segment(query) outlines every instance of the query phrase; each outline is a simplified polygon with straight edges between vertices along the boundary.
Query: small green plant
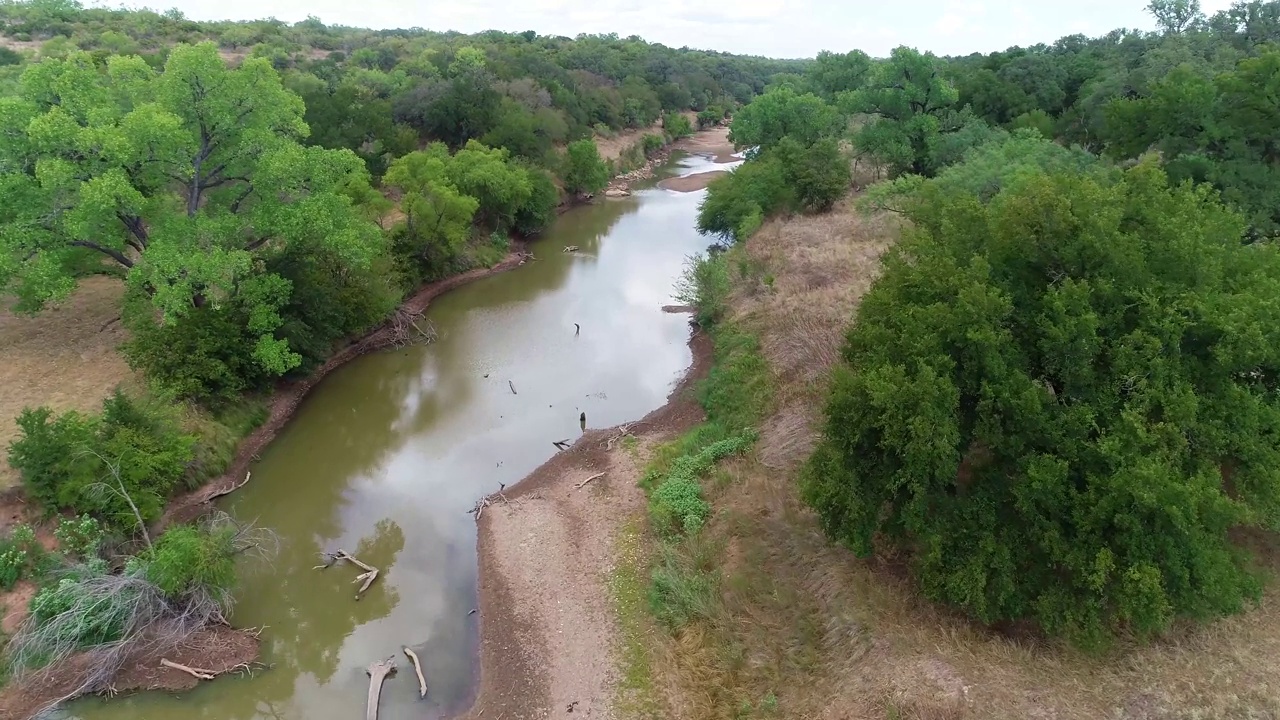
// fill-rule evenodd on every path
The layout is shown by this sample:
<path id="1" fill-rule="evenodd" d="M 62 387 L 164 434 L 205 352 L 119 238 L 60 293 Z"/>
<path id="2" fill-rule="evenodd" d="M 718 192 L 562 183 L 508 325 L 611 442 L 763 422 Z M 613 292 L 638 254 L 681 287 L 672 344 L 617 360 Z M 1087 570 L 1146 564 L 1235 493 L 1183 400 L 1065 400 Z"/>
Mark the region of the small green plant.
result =
<path id="1" fill-rule="evenodd" d="M 0 553 L 0 588 L 7 590 L 12 589 L 22 577 L 27 565 L 27 556 L 26 552 L 15 547 L 11 547 Z"/>
<path id="2" fill-rule="evenodd" d="M 646 158 L 652 156 L 663 148 L 666 143 L 665 139 L 660 135 L 656 134 L 645 134 L 642 139 L 642 145 L 643 153 Z"/>
<path id="3" fill-rule="evenodd" d="M 675 286 L 675 298 L 681 303 L 692 306 L 696 309 L 695 320 L 701 326 L 708 327 L 720 321 L 726 312 L 728 297 L 732 289 L 732 284 L 726 263 L 721 256 L 700 255 L 689 258 L 686 262 L 685 270 Z"/>
<path id="4" fill-rule="evenodd" d="M 74 559 L 89 559 L 97 556 L 104 538 L 104 531 L 98 520 L 88 515 L 81 515 L 75 518 L 63 518 L 53 533 L 63 554 Z"/>
<path id="5" fill-rule="evenodd" d="M 650 512 L 656 528 L 667 534 L 692 534 L 700 530 L 710 513 L 710 506 L 703 497 L 699 478 L 705 474 L 721 459 L 745 451 L 755 440 L 754 432 L 750 432 L 711 443 L 696 453 L 678 457 L 671 464 L 665 478 L 658 482 L 650 498 Z"/>
<path id="6" fill-rule="evenodd" d="M 662 559 L 659 565 L 653 569 L 649 589 L 649 602 L 651 611 L 668 629 L 674 631 L 697 619 L 708 617 L 711 613 L 717 584 L 715 576 L 696 567 L 686 553 L 664 544 L 662 548 Z"/>

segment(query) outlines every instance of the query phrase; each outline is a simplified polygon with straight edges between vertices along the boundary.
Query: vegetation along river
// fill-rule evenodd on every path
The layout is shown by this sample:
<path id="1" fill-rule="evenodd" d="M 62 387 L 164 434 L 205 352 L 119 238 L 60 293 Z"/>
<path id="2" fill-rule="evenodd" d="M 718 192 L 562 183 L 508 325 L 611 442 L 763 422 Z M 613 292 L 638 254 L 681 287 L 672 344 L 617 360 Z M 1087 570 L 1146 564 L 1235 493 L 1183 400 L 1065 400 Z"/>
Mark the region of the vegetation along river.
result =
<path id="1" fill-rule="evenodd" d="M 274 529 L 282 544 L 273 562 L 245 564 L 233 621 L 238 627 L 262 626 L 264 670 L 247 679 L 229 675 L 180 697 L 151 693 L 108 701 L 88 699 L 71 705 L 65 717 L 83 720 L 169 720 L 175 718 L 337 720 L 364 717 L 368 664 L 395 655 L 402 672 L 383 687 L 380 719 L 433 718 L 465 710 L 476 688 L 478 626 L 476 529 L 470 510 L 480 497 L 517 482 L 555 452 L 553 441 L 577 437 L 583 411 L 589 427 L 606 427 L 639 418 L 661 405 L 690 362 L 687 316 L 662 312 L 687 257 L 708 245 L 693 228 L 701 195 L 647 187 L 629 198 L 599 202 L 569 211 L 531 248 L 539 260 L 462 287 L 435 300 L 426 313 L 440 335 L 434 344 L 365 356 L 332 373 L 312 393 L 254 467 L 252 481 L 223 504 L 235 516 Z M 321 551 L 343 548 L 384 572 L 360 602 L 354 598 L 356 569 L 346 565 L 315 571 Z M 420 655 L 430 687 L 427 700 L 419 700 L 416 680 L 400 648 L 407 645 Z M 727 167 L 689 155 L 662 170 L 682 175 Z"/>

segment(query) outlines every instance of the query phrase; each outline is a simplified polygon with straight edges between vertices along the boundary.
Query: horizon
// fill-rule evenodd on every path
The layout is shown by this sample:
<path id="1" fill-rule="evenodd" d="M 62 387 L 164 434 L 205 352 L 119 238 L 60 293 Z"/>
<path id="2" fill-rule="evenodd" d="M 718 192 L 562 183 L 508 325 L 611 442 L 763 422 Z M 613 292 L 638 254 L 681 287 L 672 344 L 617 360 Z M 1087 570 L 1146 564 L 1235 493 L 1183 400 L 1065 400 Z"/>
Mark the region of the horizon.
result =
<path id="1" fill-rule="evenodd" d="M 906 45 L 941 56 L 958 56 L 1052 43 L 1062 37 L 1080 33 L 1094 38 L 1119 28 L 1152 31 L 1156 22 L 1146 11 L 1147 0 L 1082 0 L 1074 5 L 1038 4 L 1000 0 L 917 0 L 860 9 L 850 6 L 820 9 L 824 0 L 739 0 L 730 7 L 706 0 L 602 0 L 588 5 L 563 0 L 494 0 L 485 8 L 459 4 L 405 8 L 383 0 L 370 0 L 357 6 L 335 0 L 274 0 L 264 3 L 241 0 L 175 0 L 169 4 L 193 21 L 248 21 L 274 19 L 293 24 L 314 15 L 327 25 L 376 30 L 420 28 L 436 32 L 457 32 L 469 35 L 487 31 L 516 32 L 532 30 L 543 36 L 609 35 L 634 36 L 663 45 L 783 59 L 813 58 L 821 49 L 841 53 L 859 49 L 874 57 L 886 57 L 894 47 Z M 1206 16 L 1229 7 L 1232 0 L 1206 0 L 1201 3 Z M 117 7 L 136 10 L 150 7 L 145 2 L 127 2 Z"/>

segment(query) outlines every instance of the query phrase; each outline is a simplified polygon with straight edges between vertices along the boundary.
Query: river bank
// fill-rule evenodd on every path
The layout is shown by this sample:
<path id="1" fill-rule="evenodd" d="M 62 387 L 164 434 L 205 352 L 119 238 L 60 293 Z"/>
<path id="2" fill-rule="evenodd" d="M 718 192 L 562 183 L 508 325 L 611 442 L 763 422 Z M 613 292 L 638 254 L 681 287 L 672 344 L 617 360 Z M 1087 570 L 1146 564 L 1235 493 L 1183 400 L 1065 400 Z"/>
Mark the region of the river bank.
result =
<path id="1" fill-rule="evenodd" d="M 628 669 L 619 667 L 618 654 L 647 641 L 630 636 L 647 630 L 630 626 L 617 612 L 618 603 L 633 603 L 642 579 L 635 574 L 646 566 L 636 529 L 646 523 L 646 497 L 637 483 L 649 451 L 698 425 L 705 415 L 693 391 L 711 370 L 713 348 L 710 336 L 695 329 L 689 340 L 693 362 L 663 406 L 636 421 L 588 432 L 510 489 L 491 497 L 479 521 L 480 685 L 476 702 L 461 720 L 540 718 L 567 712 L 584 713 L 589 717 L 615 718 L 618 706 L 648 702 L 628 687 Z M 674 149 L 704 155 L 718 164 L 737 162 L 725 128 L 712 128 L 674 145 Z M 697 186 L 679 192 L 694 192 L 725 170 L 687 175 Z M 693 308 L 669 306 L 664 311 L 683 313 Z"/>

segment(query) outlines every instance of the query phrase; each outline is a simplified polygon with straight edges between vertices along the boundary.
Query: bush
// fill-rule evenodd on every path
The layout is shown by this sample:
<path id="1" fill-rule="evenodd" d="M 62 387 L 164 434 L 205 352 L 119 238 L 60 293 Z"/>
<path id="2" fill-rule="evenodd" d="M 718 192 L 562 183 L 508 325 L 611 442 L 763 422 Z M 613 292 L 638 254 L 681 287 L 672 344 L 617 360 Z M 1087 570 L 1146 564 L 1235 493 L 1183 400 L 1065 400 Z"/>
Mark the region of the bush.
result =
<path id="1" fill-rule="evenodd" d="M 140 557 L 145 563 L 145 577 L 171 599 L 181 599 L 196 591 L 218 595 L 229 593 L 235 582 L 235 527 L 226 526 L 204 529 L 189 525 L 173 527 L 162 535 L 151 550 Z"/>
<path id="2" fill-rule="evenodd" d="M 693 127 L 691 122 L 685 115 L 678 113 L 670 113 L 663 117 L 663 127 L 667 135 L 673 140 L 677 140 L 689 136 L 693 134 Z"/>
<path id="3" fill-rule="evenodd" d="M 17 583 L 21 579 L 27 565 L 27 556 L 25 552 L 14 547 L 10 547 L 0 551 L 0 589 L 11 590 Z"/>
<path id="4" fill-rule="evenodd" d="M 731 174 L 713 181 L 708 188 L 707 194 L 699 208 L 697 228 L 702 234 L 714 234 L 727 241 L 743 241 L 757 230 L 765 217 L 791 206 L 794 201 L 794 194 L 789 185 L 781 163 L 773 155 L 764 155 L 745 163 Z"/>
<path id="5" fill-rule="evenodd" d="M 532 237 L 540 234 L 549 227 L 556 217 L 556 209 L 559 203 L 559 192 L 551 176 L 545 171 L 534 168 L 528 168 L 531 192 L 527 200 L 517 209 L 513 229 L 523 237 Z"/>
<path id="6" fill-rule="evenodd" d="M 850 161 L 841 150 L 837 141 L 832 138 L 822 139 L 806 148 L 787 137 L 778 143 L 776 151 L 786 181 L 792 190 L 799 205 L 810 211 L 819 212 L 828 210 L 849 191 L 851 180 L 851 170 Z"/>
<path id="7" fill-rule="evenodd" d="M 26 492 L 48 511 L 64 509 L 91 514 L 117 527 L 132 528 L 137 525 L 132 509 L 120 492 L 125 492 L 137 506 L 145 522 L 158 517 L 163 508 L 163 502 L 182 479 L 193 454 L 194 437 L 181 431 L 175 420 L 162 411 L 141 407 L 118 391 L 104 402 L 101 416 L 87 416 L 71 411 L 55 418 L 49 408 L 25 409 L 18 419 L 19 437 L 9 448 L 9 463 L 21 473 Z M 121 483 L 120 490 L 109 489 Z"/>
<path id="8" fill-rule="evenodd" d="M 600 157 L 598 149 L 593 141 L 584 139 L 569 144 L 562 164 L 561 177 L 566 191 L 572 195 L 594 194 L 604 188 L 609 179 L 608 168 Z"/>
<path id="9" fill-rule="evenodd" d="M 697 114 L 697 126 L 700 131 L 717 125 L 723 120 L 724 114 L 722 109 L 713 106 L 706 109 Z"/>
<path id="10" fill-rule="evenodd" d="M 231 402 L 247 391 L 267 389 L 272 375 L 253 356 L 259 335 L 251 331 L 248 314 L 233 303 L 217 307 L 207 306 L 193 309 L 185 316 L 170 323 L 156 323 L 148 311 L 133 313 L 126 311 L 132 338 L 121 347 L 130 366 L 179 398 L 191 400 L 215 407 Z"/>
<path id="11" fill-rule="evenodd" d="M 75 518 L 62 518 L 54 532 L 60 550 L 65 556 L 77 560 L 87 560 L 97 557 L 102 545 L 105 533 L 97 519 L 87 515 L 81 515 Z"/>
<path id="12" fill-rule="evenodd" d="M 647 158 L 661 150 L 666 144 L 665 139 L 661 135 L 649 133 L 643 136 L 641 144 L 643 154 Z"/>
<path id="13" fill-rule="evenodd" d="M 727 308 L 727 302 L 732 285 L 727 266 L 723 259 L 716 256 L 698 255 L 687 259 L 684 271 L 675 288 L 675 297 L 679 302 L 696 308 L 695 320 L 700 326 L 708 327 L 718 322 Z"/>
<path id="14" fill-rule="evenodd" d="M 862 301 L 831 389 L 824 438 L 805 473 L 804 494 L 829 534 L 866 556 L 882 543 L 914 554 L 914 573 L 928 598 L 954 604 L 983 623 L 1032 619 L 1048 631 L 1092 648 L 1119 631 L 1146 637 L 1162 632 L 1178 617 L 1203 619 L 1238 611 L 1262 589 L 1250 557 L 1230 536 L 1245 527 L 1274 528 L 1280 521 L 1280 337 L 1270 308 L 1280 264 L 1276 248 L 1241 245 L 1242 218 L 1222 206 L 1209 188 L 1170 187 L 1151 160 L 1110 184 L 1072 173 L 1022 176 L 987 202 L 963 192 L 911 207 L 915 231 L 888 256 L 883 274 Z"/>

